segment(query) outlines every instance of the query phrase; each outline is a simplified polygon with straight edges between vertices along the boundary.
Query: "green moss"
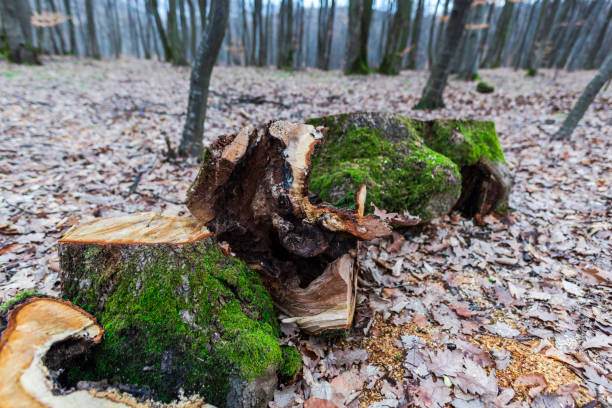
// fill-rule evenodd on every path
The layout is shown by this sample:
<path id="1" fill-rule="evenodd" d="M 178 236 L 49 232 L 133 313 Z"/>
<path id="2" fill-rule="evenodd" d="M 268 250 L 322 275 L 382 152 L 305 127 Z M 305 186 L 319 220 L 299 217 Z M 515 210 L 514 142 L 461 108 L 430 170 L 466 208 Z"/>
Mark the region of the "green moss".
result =
<path id="1" fill-rule="evenodd" d="M 493 122 L 489 121 L 459 120 L 436 120 L 428 131 L 423 132 L 423 137 L 427 145 L 434 150 L 448 157 L 461 167 L 474 164 L 482 158 L 487 159 L 493 162 L 505 162 L 503 154 Z M 453 131 L 458 129 L 459 133 Z"/>
<path id="2" fill-rule="evenodd" d="M 479 81 L 477 85 L 477 92 L 486 94 L 494 92 L 494 87 L 491 85 L 483 81 Z"/>
<path id="3" fill-rule="evenodd" d="M 282 350 L 283 363 L 281 365 L 278 372 L 281 377 L 292 378 L 302 367 L 302 357 L 299 351 L 296 347 L 290 346 L 283 346 L 281 350 Z"/>
<path id="4" fill-rule="evenodd" d="M 20 302 L 30 297 L 37 296 L 44 296 L 44 295 L 35 290 L 27 290 L 21 293 L 20 293 L 11 299 L 0 305 L 0 311 L 4 311 L 7 310 L 17 303 L 22 303 Z"/>
<path id="5" fill-rule="evenodd" d="M 309 183 L 309 190 L 336 207 L 347 208 L 356 208 L 355 193 L 363 183 L 367 188 L 367 203 L 373 202 L 377 207 L 396 212 L 408 211 L 425 219 L 430 217 L 427 207 L 431 197 L 454 190 L 457 195 L 460 186 L 447 184 L 449 172 L 454 173 L 454 177 L 460 178 L 458 167 L 447 158 L 424 145 L 418 137 L 408 137 L 397 140 L 391 140 L 379 129 L 350 127 L 345 131 L 346 114 L 326 118 L 325 124 L 328 129 L 325 140 L 312 159 L 312 167 Z M 406 119 L 405 124 L 413 134 L 416 130 L 413 123 Z M 306 122 L 315 125 L 321 124 L 320 118 Z M 372 207 L 367 204 L 366 211 L 371 213 Z"/>
<path id="6" fill-rule="evenodd" d="M 176 397 L 176 391 L 180 386 L 188 393 L 198 393 L 211 403 L 223 407 L 231 376 L 249 380 L 265 374 L 269 366 L 280 366 L 283 360 L 278 342 L 279 329 L 272 302 L 258 275 L 239 260 L 223 255 L 215 245 L 201 244 L 182 248 L 179 257 L 161 249 L 151 249 L 146 253 L 135 253 L 132 259 L 121 260 L 111 277 L 97 265 L 108 265 L 111 248 L 93 246 L 84 251 L 78 283 L 64 289 L 66 297 L 93 314 L 106 329 L 103 343 L 91 353 L 70 367 L 67 374 L 71 381 L 107 379 L 123 383 L 144 385 L 153 389 L 163 402 Z M 109 278 L 115 286 L 102 308 L 94 293 L 99 293 L 98 288 L 107 286 Z M 143 258 L 155 259 L 147 268 L 140 265 Z"/>

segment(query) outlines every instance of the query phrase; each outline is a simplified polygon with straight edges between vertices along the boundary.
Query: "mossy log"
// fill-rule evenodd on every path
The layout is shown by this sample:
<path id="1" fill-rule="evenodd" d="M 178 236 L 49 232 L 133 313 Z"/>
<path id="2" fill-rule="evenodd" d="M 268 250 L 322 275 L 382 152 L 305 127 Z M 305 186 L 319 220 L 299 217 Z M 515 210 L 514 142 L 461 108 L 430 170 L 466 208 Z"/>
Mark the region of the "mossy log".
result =
<path id="1" fill-rule="evenodd" d="M 0 338 L 0 407 L 13 408 L 22 407 L 33 408 L 62 407 L 116 408 L 127 407 L 139 408 L 156 407 L 189 407 L 214 408 L 196 397 L 187 402 L 168 404 L 169 405 L 140 401 L 129 395 L 112 388 L 103 391 L 89 390 L 80 390 L 68 392 L 57 392 L 57 384 L 53 381 L 58 367 L 100 342 L 104 331 L 95 318 L 81 309 L 67 302 L 56 299 L 32 297 L 24 301 L 16 303 L 6 310 L 0 310 L 0 319 L 4 329 Z"/>
<path id="2" fill-rule="evenodd" d="M 283 366 L 282 352 L 278 342 L 279 328 L 272 301 L 258 275 L 243 262 L 225 254 L 213 240 L 212 234 L 197 219 L 165 216 L 151 213 L 145 213 L 104 219 L 97 219 L 68 231 L 59 244 L 61 269 L 62 295 L 95 316 L 106 331 L 104 341 L 90 353 L 66 368 L 65 381 L 106 379 L 126 384 L 148 385 L 160 401 L 168 401 L 177 397 L 180 388 L 188 395 L 198 394 L 214 405 L 232 407 L 263 407 L 271 397 L 277 383 L 276 371 Z"/>
<path id="3" fill-rule="evenodd" d="M 367 188 L 366 213 L 374 211 L 371 202 L 378 208 L 394 213 L 407 213 L 418 216 L 423 222 L 457 209 L 469 216 L 479 214 L 484 215 L 507 203 L 510 186 L 509 175 L 493 122 L 473 120 L 456 120 L 444 119 L 424 121 L 393 114 L 359 112 L 311 119 L 306 122 L 321 128 L 325 138 L 315 148 L 309 182 L 309 191 L 324 201 L 345 209 L 358 207 L 353 193 L 364 184 Z"/>

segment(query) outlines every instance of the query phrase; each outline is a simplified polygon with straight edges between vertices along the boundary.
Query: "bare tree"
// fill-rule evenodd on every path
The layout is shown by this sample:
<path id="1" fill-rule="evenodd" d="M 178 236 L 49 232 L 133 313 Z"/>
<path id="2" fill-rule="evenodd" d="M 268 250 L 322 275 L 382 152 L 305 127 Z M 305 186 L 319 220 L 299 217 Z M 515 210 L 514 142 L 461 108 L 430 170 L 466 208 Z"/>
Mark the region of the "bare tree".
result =
<path id="1" fill-rule="evenodd" d="M 329 66 L 331 50 L 335 12 L 335 0 L 331 0 L 331 6 L 330 4 L 330 0 L 320 0 L 320 4 L 318 16 L 317 39 L 317 54 L 316 65 L 319 69 L 328 70 Z"/>
<path id="2" fill-rule="evenodd" d="M 496 23 L 496 28 L 493 39 L 482 65 L 495 68 L 500 66 L 502 53 L 504 48 L 510 27 L 511 18 L 513 14 L 515 1 L 513 0 L 507 0 L 502 10 L 501 14 Z"/>
<path id="3" fill-rule="evenodd" d="M 348 44 L 346 57 L 345 74 L 368 74 L 370 71 L 368 67 L 367 45 L 372 15 L 372 8 L 373 0 L 350 0 L 349 5 Z"/>
<path id="4" fill-rule="evenodd" d="M 87 23 L 87 30 L 89 45 L 90 43 L 89 49 L 91 53 L 90 56 L 96 59 L 100 59 L 100 50 L 96 34 L 96 29 L 94 13 L 93 4 L 93 0 L 85 0 Z"/>
<path id="5" fill-rule="evenodd" d="M 472 0 L 455 0 L 443 41 L 441 45 L 439 56 L 437 58 L 423 92 L 423 94 L 415 109 L 436 109 L 444 107 L 443 96 L 443 92 L 446 85 L 450 68 L 450 63 L 457 49 L 464 30 Z"/>
<path id="6" fill-rule="evenodd" d="M 441 0 L 437 0 L 434 10 L 431 17 L 431 21 L 429 33 L 428 50 L 428 67 L 431 67 L 433 64 L 433 54 L 434 54 L 433 50 L 434 38 L 436 22 L 437 11 Z"/>
<path id="7" fill-rule="evenodd" d="M 278 57 L 277 66 L 280 69 L 285 69 L 289 70 L 293 69 L 293 62 L 295 49 L 293 39 L 293 0 L 283 0 L 281 6 L 279 32 L 278 34 L 279 38 Z"/>
<path id="8" fill-rule="evenodd" d="M 0 51 L 5 46 L 9 61 L 19 63 L 40 64 L 36 50 L 32 44 L 32 29 L 30 21 L 31 9 L 28 1 L 16 0 L 2 0 L 0 3 L 0 17 L 2 20 L 2 31 L 0 31 Z"/>
<path id="9" fill-rule="evenodd" d="M 470 15 L 470 24 L 466 26 L 467 31 L 464 35 L 465 41 L 465 47 L 461 56 L 459 56 L 460 60 L 458 76 L 464 80 L 471 81 L 475 79 L 481 55 L 480 50 L 481 37 L 483 34 L 483 27 L 486 9 L 486 2 L 482 1 L 477 1 L 472 4 Z"/>
<path id="10" fill-rule="evenodd" d="M 423 18 L 424 8 L 424 0 L 419 0 L 416 13 L 412 31 L 410 50 L 409 49 L 407 68 L 410 69 L 416 69 L 419 50 L 419 44 L 420 40 L 421 28 Z"/>
<path id="11" fill-rule="evenodd" d="M 209 84 L 213 68 L 218 56 L 228 23 L 229 11 L 229 2 L 225 0 L 211 0 L 209 16 L 209 22 L 200 40 L 197 52 L 193 62 L 190 83 L 188 106 L 186 120 L 179 149 L 179 154 L 200 157 L 203 149 L 203 134 Z"/>
<path id="12" fill-rule="evenodd" d="M 74 23 L 74 16 L 72 15 L 71 6 L 70 0 L 64 0 L 64 6 L 68 19 L 69 38 L 70 46 L 70 53 L 76 56 L 77 52 L 76 37 Z"/>
<path id="13" fill-rule="evenodd" d="M 611 51 L 602 64 L 598 72 L 586 87 L 581 96 L 563 123 L 561 127 L 555 135 L 553 135 L 552 139 L 557 140 L 569 140 L 572 133 L 588 108 L 589 107 L 604 84 L 612 78 L 612 53 Z"/>
<path id="14" fill-rule="evenodd" d="M 379 72 L 388 75 L 395 75 L 399 74 L 402 57 L 402 49 L 406 44 L 410 28 L 410 16 L 412 5 L 412 0 L 398 0 L 397 7 L 391 27 L 388 32 L 388 34 L 383 58 L 379 67 Z"/>

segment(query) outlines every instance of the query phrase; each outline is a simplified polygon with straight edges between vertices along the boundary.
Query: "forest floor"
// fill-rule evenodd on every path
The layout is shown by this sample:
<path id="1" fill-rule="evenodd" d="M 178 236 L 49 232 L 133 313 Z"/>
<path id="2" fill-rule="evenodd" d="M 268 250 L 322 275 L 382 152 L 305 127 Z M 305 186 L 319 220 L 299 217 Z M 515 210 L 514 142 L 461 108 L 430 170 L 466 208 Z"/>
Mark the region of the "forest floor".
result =
<path id="1" fill-rule="evenodd" d="M 612 386 L 608 379 L 612 365 L 612 88 L 597 97 L 569 143 L 548 141 L 595 72 L 557 72 L 545 69 L 534 79 L 508 69 L 482 70 L 481 76 L 496 87 L 493 95 L 476 94 L 476 83 L 451 80 L 444 97 L 448 108 L 433 112 L 412 111 L 427 78 L 427 72 L 404 72 L 398 77 L 346 77 L 337 72 L 305 71 L 293 74 L 273 69 L 215 68 L 206 126 L 206 140 L 275 118 L 299 121 L 320 115 L 362 110 L 390 111 L 419 118 L 452 117 L 494 120 L 514 181 L 510 204 L 514 211 L 507 216 L 491 215 L 477 221 L 451 215 L 364 246 L 355 326 L 344 337 L 306 337 L 284 324 L 285 342 L 298 345 L 306 364 L 298 382 L 278 388 L 272 407 L 287 407 L 309 400 L 308 407 L 328 407 L 315 398 L 331 400 L 339 407 L 400 407 L 409 404 L 425 407 L 541 406 L 552 407 L 612 402 Z M 95 217 L 146 211 L 186 214 L 182 201 L 198 167 L 195 162 L 169 159 L 166 138 L 174 149 L 178 143 L 185 115 L 189 70 L 157 62 L 133 60 L 101 61 L 53 57 L 41 67 L 16 67 L 0 61 L 0 303 L 27 289 L 59 294 L 57 241 L 70 226 Z M 140 182 L 131 195 L 130 188 L 140 174 Z"/>

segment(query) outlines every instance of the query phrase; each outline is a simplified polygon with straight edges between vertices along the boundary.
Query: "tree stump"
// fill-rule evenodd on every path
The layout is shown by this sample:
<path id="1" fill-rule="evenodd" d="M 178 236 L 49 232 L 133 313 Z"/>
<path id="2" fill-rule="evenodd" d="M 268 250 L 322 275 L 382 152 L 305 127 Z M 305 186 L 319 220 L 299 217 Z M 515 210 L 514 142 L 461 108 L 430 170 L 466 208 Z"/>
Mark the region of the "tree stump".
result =
<path id="1" fill-rule="evenodd" d="M 196 219 L 164 216 L 152 212 L 104 219 L 97 219 L 70 230 L 59 242 L 63 296 L 93 314 L 107 331 L 101 345 L 68 369 L 68 380 L 94 380 L 107 379 L 121 383 L 147 385 L 156 391 L 158 400 L 168 401 L 176 397 L 181 388 L 189 395 L 197 393 L 208 402 L 219 406 L 238 407 L 264 406 L 271 397 L 277 385 L 276 371 L 283 363 L 278 339 L 279 328 L 272 302 L 258 275 L 239 260 L 223 253 L 214 241 L 210 232 Z"/>
<path id="2" fill-rule="evenodd" d="M 365 183 L 368 192 L 366 202 L 392 213 L 407 213 L 418 216 L 423 222 L 458 209 L 467 216 L 484 215 L 502 206 L 506 206 L 510 189 L 510 178 L 493 122 L 473 120 L 453 120 L 443 119 L 427 121 L 417 120 L 394 114 L 358 112 L 307 120 L 311 125 L 323 127 L 324 138 L 314 152 L 309 183 L 310 192 L 335 206 L 349 209 L 357 206 L 353 192 Z M 366 205 L 366 212 L 372 212 L 373 208 Z"/>
<path id="3" fill-rule="evenodd" d="M 54 390 L 55 383 L 49 380 L 55 376 L 55 370 L 76 355 L 81 354 L 100 342 L 104 331 L 92 316 L 76 306 L 58 299 L 34 297 L 12 305 L 6 310 L 0 311 L 0 326 L 4 326 L 0 340 L 0 407 L 12 408 L 19 407 L 61 407 L 118 408 L 127 406 L 144 408 L 163 405 L 140 401 L 115 389 L 110 389 L 103 391 L 81 390 L 65 393 Z M 185 407 L 215 408 L 196 398 L 179 406 Z M 178 403 L 164 406 L 178 406 Z"/>

